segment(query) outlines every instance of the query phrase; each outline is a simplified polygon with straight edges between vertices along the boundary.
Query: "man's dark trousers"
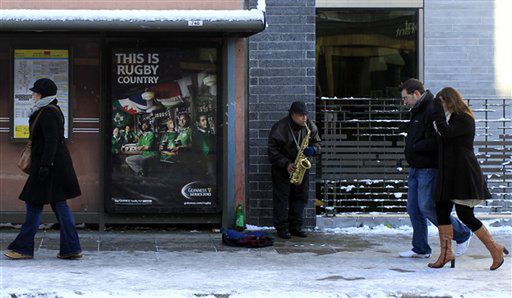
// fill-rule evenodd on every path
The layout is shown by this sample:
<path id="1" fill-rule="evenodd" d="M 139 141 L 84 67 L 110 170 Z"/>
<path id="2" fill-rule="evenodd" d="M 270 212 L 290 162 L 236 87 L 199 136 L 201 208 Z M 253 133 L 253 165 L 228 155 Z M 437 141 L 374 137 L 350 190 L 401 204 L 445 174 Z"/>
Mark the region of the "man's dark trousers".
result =
<path id="1" fill-rule="evenodd" d="M 274 227 L 278 230 L 301 230 L 303 223 L 303 212 L 308 200 L 309 186 L 309 171 L 306 171 L 301 185 L 294 185 L 290 183 L 290 175 L 285 171 L 280 170 L 273 167 L 272 172 L 273 200 L 273 211 Z"/>

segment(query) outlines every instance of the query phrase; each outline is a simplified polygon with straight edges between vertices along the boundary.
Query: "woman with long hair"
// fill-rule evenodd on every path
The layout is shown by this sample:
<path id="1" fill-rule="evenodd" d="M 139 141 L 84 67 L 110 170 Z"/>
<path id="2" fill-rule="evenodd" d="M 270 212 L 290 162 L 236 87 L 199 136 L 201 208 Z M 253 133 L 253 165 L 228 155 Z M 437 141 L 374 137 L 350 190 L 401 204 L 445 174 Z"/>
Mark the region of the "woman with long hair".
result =
<path id="1" fill-rule="evenodd" d="M 436 207 L 441 251 L 438 260 L 434 263 L 429 263 L 428 266 L 432 268 L 440 268 L 450 261 L 452 269 L 455 264 L 455 256 L 451 248 L 451 242 L 453 238 L 453 229 L 450 219 L 450 215 L 454 205 L 459 219 L 472 230 L 475 235 L 482 241 L 491 254 L 493 261 L 490 270 L 497 270 L 504 263 L 504 254 L 508 254 L 508 250 L 503 245 L 496 243 L 488 230 L 474 215 L 474 207 L 483 201 L 491 198 L 483 174 L 473 150 L 473 146 L 475 135 L 475 121 L 473 113 L 458 91 L 450 87 L 446 87 L 439 92 L 434 100 L 433 116 L 434 126 L 438 134 L 439 146 L 439 168 L 436 189 Z"/>

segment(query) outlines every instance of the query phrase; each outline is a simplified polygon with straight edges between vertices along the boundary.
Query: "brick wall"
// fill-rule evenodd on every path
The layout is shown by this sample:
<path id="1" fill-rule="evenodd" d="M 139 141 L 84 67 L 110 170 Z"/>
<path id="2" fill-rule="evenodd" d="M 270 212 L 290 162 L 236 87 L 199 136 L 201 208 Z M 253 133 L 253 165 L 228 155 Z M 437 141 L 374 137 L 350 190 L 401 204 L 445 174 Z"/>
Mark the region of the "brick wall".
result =
<path id="1" fill-rule="evenodd" d="M 494 36 L 495 32 L 494 1 L 490 0 L 427 0 L 425 4 L 425 84 L 435 93 L 447 85 L 458 89 L 465 98 L 503 98 L 496 93 L 495 82 L 495 41 Z"/>
<path id="2" fill-rule="evenodd" d="M 272 124 L 286 115 L 292 101 L 301 100 L 307 103 L 309 111 L 315 111 L 315 0 L 267 0 L 267 16 L 268 28 L 263 32 L 251 37 L 249 41 L 249 173 L 248 210 L 248 223 L 267 227 L 272 225 L 272 195 L 270 171 L 270 166 L 267 156 L 267 142 L 268 134 Z M 310 202 L 305 211 L 306 225 L 310 227 L 315 226 L 315 211 L 313 207 L 313 201 L 315 189 L 314 179 L 311 175 L 310 196 Z M 255 7 L 256 1 L 250 0 L 250 6 Z"/>

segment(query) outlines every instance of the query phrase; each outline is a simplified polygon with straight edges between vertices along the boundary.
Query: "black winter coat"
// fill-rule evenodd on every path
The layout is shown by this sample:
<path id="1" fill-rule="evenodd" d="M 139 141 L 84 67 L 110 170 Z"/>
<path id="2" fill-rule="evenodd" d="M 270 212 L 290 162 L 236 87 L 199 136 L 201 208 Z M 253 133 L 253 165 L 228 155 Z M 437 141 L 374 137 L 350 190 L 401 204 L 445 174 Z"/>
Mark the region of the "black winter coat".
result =
<path id="1" fill-rule="evenodd" d="M 284 175 L 288 175 L 287 168 L 289 164 L 294 162 L 298 153 L 297 146 L 291 133 L 290 126 L 297 140 L 300 131 L 303 138 L 306 134 L 306 129 L 296 124 L 291 118 L 291 116 L 287 116 L 275 123 L 271 129 L 268 140 L 268 156 L 273 169 L 283 173 Z M 310 134 L 309 146 L 313 146 L 315 149 L 315 154 L 320 154 L 321 141 L 318 135 L 318 130 L 315 124 L 308 119 L 307 124 L 311 131 Z M 301 145 L 302 139 L 299 140 L 299 146 Z"/>
<path id="2" fill-rule="evenodd" d="M 474 153 L 473 145 L 475 134 L 475 120 L 469 115 L 465 113 L 452 113 L 447 125 L 446 118 L 440 100 L 436 99 L 434 102 L 434 109 L 433 118 L 436 124 L 438 130 L 439 158 L 439 168 L 436 189 L 436 201 L 459 200 L 483 200 L 491 198 L 487 185 L 477 159 Z"/>
<path id="3" fill-rule="evenodd" d="M 405 149 L 405 153 L 406 159 L 410 167 L 415 168 L 437 168 L 437 153 L 438 147 L 435 136 L 433 126 L 432 112 L 433 96 L 431 92 L 427 90 L 422 99 L 417 105 L 411 109 L 411 116 L 407 133 Z"/>
<path id="4" fill-rule="evenodd" d="M 28 203 L 38 205 L 61 201 L 79 196 L 81 192 L 78 181 L 68 149 L 64 141 L 64 117 L 61 111 L 48 107 L 43 107 L 32 115 L 29 120 L 30 129 L 32 129 L 33 123 L 39 112 L 41 114 L 33 130 L 32 141 L 30 174 L 22 191 L 19 198 Z M 39 180 L 39 168 L 42 166 L 48 166 L 50 170 L 48 177 L 43 180 Z M 57 106 L 57 99 L 49 104 Z"/>

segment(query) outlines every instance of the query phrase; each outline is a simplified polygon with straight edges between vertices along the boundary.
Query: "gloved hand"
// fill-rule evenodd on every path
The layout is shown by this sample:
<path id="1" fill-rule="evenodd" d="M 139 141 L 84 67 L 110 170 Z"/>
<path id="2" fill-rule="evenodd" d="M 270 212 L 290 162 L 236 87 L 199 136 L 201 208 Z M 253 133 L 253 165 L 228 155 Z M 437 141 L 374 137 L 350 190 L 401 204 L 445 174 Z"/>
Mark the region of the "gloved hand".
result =
<path id="1" fill-rule="evenodd" d="M 304 155 L 307 157 L 311 157 L 315 155 L 316 151 L 314 147 L 313 146 L 309 146 L 304 149 Z"/>
<path id="2" fill-rule="evenodd" d="M 43 181 L 48 177 L 49 173 L 49 167 L 45 166 L 41 166 L 39 169 L 38 175 L 40 180 Z"/>
<path id="3" fill-rule="evenodd" d="M 435 121 L 436 120 L 442 121 L 446 121 L 446 118 L 445 113 L 441 99 L 438 97 L 437 97 L 433 100 L 432 117 Z"/>

